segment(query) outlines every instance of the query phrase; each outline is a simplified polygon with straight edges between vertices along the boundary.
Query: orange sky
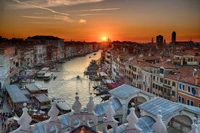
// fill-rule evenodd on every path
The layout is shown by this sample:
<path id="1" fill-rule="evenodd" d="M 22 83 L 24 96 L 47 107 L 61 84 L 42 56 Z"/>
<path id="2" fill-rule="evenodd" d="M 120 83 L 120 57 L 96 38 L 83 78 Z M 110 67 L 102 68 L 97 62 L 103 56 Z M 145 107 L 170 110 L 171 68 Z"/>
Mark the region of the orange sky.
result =
<path id="1" fill-rule="evenodd" d="M 200 10 L 198 6 L 200 4 L 200 0 L 187 1 L 189 0 L 170 0 L 166 1 L 162 0 L 139 0 L 141 1 L 133 0 L 84 0 L 80 1 L 76 0 L 47 0 L 43 1 L 39 0 L 4 0 L 0 2 L 0 15 L 1 19 L 0 24 L 0 36 L 10 38 L 14 37 L 19 38 L 27 38 L 28 36 L 41 35 L 53 35 L 65 39 L 66 41 L 70 40 L 83 41 L 101 41 L 103 36 L 109 37 L 112 41 L 116 40 L 125 41 L 150 42 L 152 38 L 160 34 L 163 35 L 167 42 L 171 42 L 171 33 L 176 30 L 177 36 L 177 40 L 181 41 L 184 40 L 189 40 L 200 41 Z"/>

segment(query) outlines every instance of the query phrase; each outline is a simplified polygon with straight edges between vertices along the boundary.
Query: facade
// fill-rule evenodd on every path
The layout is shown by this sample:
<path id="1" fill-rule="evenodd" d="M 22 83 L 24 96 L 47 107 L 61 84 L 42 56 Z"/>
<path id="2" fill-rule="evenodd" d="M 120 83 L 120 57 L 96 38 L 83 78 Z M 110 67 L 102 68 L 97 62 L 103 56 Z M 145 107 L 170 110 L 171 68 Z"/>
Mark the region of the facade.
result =
<path id="1" fill-rule="evenodd" d="M 47 61 L 47 57 L 46 59 L 47 55 L 47 47 L 44 45 L 35 45 L 34 48 L 35 57 L 34 60 L 35 58 L 34 62 L 35 64 L 44 63 Z"/>
<path id="2" fill-rule="evenodd" d="M 14 54 L 15 54 L 15 50 L 14 47 L 13 47 L 6 45 L 1 45 L 0 43 L 0 89 L 5 89 L 5 86 L 9 84 L 10 84 L 10 70 L 12 65 L 11 64 L 12 61 L 11 61 Z"/>

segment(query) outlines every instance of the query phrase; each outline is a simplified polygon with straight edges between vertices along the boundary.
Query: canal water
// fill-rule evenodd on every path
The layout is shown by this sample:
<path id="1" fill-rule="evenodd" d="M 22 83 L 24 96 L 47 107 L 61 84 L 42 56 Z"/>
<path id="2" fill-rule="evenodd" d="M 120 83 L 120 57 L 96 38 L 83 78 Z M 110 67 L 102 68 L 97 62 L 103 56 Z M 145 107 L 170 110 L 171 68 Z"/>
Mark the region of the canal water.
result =
<path id="1" fill-rule="evenodd" d="M 93 93 L 93 86 L 98 85 L 99 85 L 99 82 L 91 81 L 90 82 L 89 77 L 85 76 L 83 72 L 89 64 L 91 60 L 96 60 L 100 59 L 101 55 L 101 51 L 97 51 L 99 52 L 94 52 L 97 54 L 95 56 L 94 53 L 89 54 L 83 57 L 78 57 L 66 62 L 62 64 L 58 64 L 58 68 L 59 72 L 54 72 L 52 73 L 58 76 L 55 80 L 51 79 L 50 81 L 46 82 L 42 80 L 37 80 L 36 83 L 37 84 L 41 85 L 43 87 L 47 87 L 48 89 L 48 96 L 51 98 L 61 98 L 65 99 L 67 103 L 71 106 L 74 103 L 76 94 L 74 93 L 78 92 L 80 103 L 81 101 L 82 107 L 86 106 L 89 100 L 90 93 L 91 91 L 94 98 L 94 102 L 97 104 L 101 102 L 101 98 L 100 97 L 96 97 Z M 75 78 L 80 75 L 80 79 Z"/>

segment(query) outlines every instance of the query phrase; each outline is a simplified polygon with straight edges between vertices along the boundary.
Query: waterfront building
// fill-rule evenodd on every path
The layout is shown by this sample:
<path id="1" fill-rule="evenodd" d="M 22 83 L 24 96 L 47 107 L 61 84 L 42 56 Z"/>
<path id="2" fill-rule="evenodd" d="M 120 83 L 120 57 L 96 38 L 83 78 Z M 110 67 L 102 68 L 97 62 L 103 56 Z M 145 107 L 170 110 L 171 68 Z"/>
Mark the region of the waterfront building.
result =
<path id="1" fill-rule="evenodd" d="M 24 59 L 24 60 L 25 61 L 21 60 L 21 64 L 22 62 L 21 66 L 26 66 L 33 67 L 34 63 L 34 56 L 35 56 L 34 52 L 34 48 L 32 47 L 28 47 L 24 49 L 23 50 L 21 53 L 21 57 L 25 58 Z"/>
<path id="2" fill-rule="evenodd" d="M 64 48 L 64 39 L 63 39 L 56 37 L 52 36 L 48 36 L 36 35 L 37 36 L 29 37 L 25 40 L 29 41 L 38 42 L 36 43 L 41 44 L 47 46 L 52 46 L 52 45 L 59 48 L 60 53 L 59 53 L 58 57 L 60 57 L 57 59 L 63 59 L 64 57 L 64 51 L 65 53 Z"/>
<path id="3" fill-rule="evenodd" d="M 41 64 L 42 62 L 42 64 L 46 62 L 47 60 L 46 56 L 47 58 L 47 46 L 45 45 L 35 45 L 34 48 L 35 57 L 34 60 L 35 58 L 34 63 L 37 64 Z"/>
<path id="4" fill-rule="evenodd" d="M 60 49 L 57 47 L 53 45 L 49 45 L 51 46 L 47 46 L 47 61 L 57 61 L 55 60 L 60 59 L 59 55 L 60 57 Z"/>
<path id="5" fill-rule="evenodd" d="M 14 64 L 11 64 L 13 59 L 14 58 L 12 58 L 15 53 L 15 51 L 14 47 L 7 45 L 0 44 L 0 89 L 4 89 L 6 85 L 10 84 L 10 74 L 11 66 Z"/>

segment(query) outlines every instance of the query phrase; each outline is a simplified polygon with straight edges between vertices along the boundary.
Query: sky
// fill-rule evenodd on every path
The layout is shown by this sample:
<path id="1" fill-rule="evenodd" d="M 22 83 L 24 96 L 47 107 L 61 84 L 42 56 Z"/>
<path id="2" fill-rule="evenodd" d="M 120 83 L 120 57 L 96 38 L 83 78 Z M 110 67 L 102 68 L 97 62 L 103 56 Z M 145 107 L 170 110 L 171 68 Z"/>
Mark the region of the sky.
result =
<path id="1" fill-rule="evenodd" d="M 117 40 L 122 41 L 149 42 L 158 35 L 163 35 L 166 41 L 167 42 L 171 42 L 171 32 L 176 31 L 178 41 L 187 41 L 191 39 L 194 41 L 200 41 L 200 0 L 0 0 L 0 36 L 8 38 L 27 38 L 28 36 L 41 35 L 53 35 L 64 39 L 67 41 L 71 40 L 78 41 L 102 41 L 103 36 L 109 38 L 113 41 Z"/>

